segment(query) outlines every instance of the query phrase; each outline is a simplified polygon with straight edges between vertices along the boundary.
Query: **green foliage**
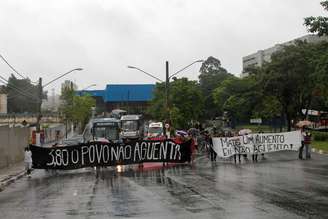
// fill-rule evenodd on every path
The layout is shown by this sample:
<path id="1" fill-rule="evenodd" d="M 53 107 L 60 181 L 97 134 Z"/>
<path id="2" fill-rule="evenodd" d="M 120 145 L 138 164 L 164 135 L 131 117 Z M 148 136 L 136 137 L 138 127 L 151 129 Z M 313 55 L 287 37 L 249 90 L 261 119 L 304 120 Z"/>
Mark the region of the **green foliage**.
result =
<path id="1" fill-rule="evenodd" d="M 269 96 L 263 96 L 263 93 L 260 102 L 259 100 L 258 106 L 253 112 L 253 116 L 254 118 L 271 119 L 275 117 L 279 117 L 282 110 L 282 108 L 281 104 L 277 98 L 273 95 Z"/>
<path id="2" fill-rule="evenodd" d="M 250 76 L 245 78 L 229 77 L 224 81 L 214 90 L 213 95 L 214 101 L 219 111 L 227 111 L 232 119 L 239 121 L 248 121 L 251 116 L 255 113 L 260 101 L 262 96 L 257 87 L 257 84 L 254 76 Z"/>
<path id="3" fill-rule="evenodd" d="M 170 83 L 170 97 L 169 95 L 170 115 L 171 121 L 173 126 L 178 129 L 184 129 L 188 127 L 188 123 L 192 120 L 198 120 L 202 112 L 203 106 L 203 100 L 201 92 L 199 86 L 196 81 L 190 81 L 186 78 L 182 78 L 180 79 L 176 79 Z M 168 118 L 167 111 L 165 104 L 165 83 L 157 83 L 155 88 L 154 97 L 149 108 L 149 112 L 152 116 L 154 118 L 158 120 L 164 120 Z"/>
<path id="4" fill-rule="evenodd" d="M 316 141 L 328 141 L 328 134 L 327 132 L 323 132 L 316 131 L 312 132 L 313 135 L 313 139 Z"/>
<path id="5" fill-rule="evenodd" d="M 315 107 L 315 109 L 320 109 L 324 111 L 328 111 L 328 91 L 327 87 L 328 83 L 328 53 L 323 53 L 323 55 L 319 56 L 320 58 L 317 63 L 315 70 L 316 82 L 316 86 L 314 92 L 314 96 L 317 98 L 314 100 L 318 102 Z"/>
<path id="6" fill-rule="evenodd" d="M 304 109 L 310 109 L 315 98 L 314 94 L 316 90 L 323 86 L 325 86 L 322 80 L 318 79 L 322 76 L 320 71 L 316 71 L 318 62 L 321 58 L 322 55 L 328 53 L 328 44 L 326 43 L 312 44 L 300 41 L 293 45 L 287 46 L 272 55 L 270 63 L 265 64 L 262 70 L 261 81 L 263 85 L 263 91 L 266 96 L 274 96 L 281 105 L 282 110 L 286 117 L 288 122 L 288 128 L 290 131 L 291 125 L 291 120 L 304 119 L 301 110 Z"/>
<path id="7" fill-rule="evenodd" d="M 76 96 L 75 93 L 74 89 L 67 87 L 62 90 L 61 98 L 62 100 L 62 106 L 61 104 L 60 110 L 64 115 L 66 119 L 75 123 L 76 124 L 81 124 L 82 128 L 87 123 L 90 118 L 91 114 L 91 107 L 95 106 L 96 101 L 89 95 L 80 96 Z"/>
<path id="8" fill-rule="evenodd" d="M 222 114 L 222 111 L 219 111 L 215 106 L 212 94 L 215 88 L 216 88 L 226 79 L 233 76 L 227 72 L 227 70 L 222 67 L 220 61 L 214 57 L 210 56 L 202 65 L 200 69 L 199 81 L 201 90 L 204 97 L 204 118 L 212 118 L 218 115 Z"/>
<path id="9" fill-rule="evenodd" d="M 154 90 L 154 96 L 150 104 L 150 106 L 148 109 L 148 114 L 152 115 L 152 117 L 160 121 L 162 121 L 166 119 L 167 113 L 165 103 L 165 83 L 156 83 L 156 86 Z"/>
<path id="10" fill-rule="evenodd" d="M 328 17 L 319 16 L 317 17 L 312 16 L 310 17 L 306 17 L 304 20 L 304 24 L 308 29 L 309 32 L 313 33 L 317 33 L 319 36 L 328 35 Z M 323 6 L 326 11 L 328 11 L 328 1 L 326 0 L 327 1 L 322 1 L 320 4 Z"/>

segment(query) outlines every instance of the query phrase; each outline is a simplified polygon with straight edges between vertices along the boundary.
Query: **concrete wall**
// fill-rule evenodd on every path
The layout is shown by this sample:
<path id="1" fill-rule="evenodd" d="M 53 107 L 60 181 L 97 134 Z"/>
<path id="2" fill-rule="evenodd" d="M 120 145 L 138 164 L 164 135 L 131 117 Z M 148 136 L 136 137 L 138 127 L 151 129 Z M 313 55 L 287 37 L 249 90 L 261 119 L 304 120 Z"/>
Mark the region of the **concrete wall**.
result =
<path id="1" fill-rule="evenodd" d="M 0 114 L 0 124 L 14 124 L 21 123 L 25 120 L 28 124 L 33 124 L 37 122 L 37 115 L 33 115 L 13 114 Z M 41 123 L 60 123 L 62 122 L 62 118 L 57 115 L 42 115 L 41 119 Z"/>
<path id="2" fill-rule="evenodd" d="M 0 168 L 4 168 L 21 161 L 23 161 L 24 157 L 24 148 L 28 145 L 29 129 L 30 128 L 20 128 L 18 127 L 10 128 L 7 126 L 3 126 L 1 127 L 0 128 Z"/>

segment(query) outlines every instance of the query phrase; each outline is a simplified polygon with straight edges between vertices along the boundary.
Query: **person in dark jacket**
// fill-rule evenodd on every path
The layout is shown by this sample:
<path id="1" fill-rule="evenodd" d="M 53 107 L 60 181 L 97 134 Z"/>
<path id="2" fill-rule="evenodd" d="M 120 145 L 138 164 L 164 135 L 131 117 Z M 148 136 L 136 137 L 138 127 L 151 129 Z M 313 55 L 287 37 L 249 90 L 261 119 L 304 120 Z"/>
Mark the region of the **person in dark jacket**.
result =
<path id="1" fill-rule="evenodd" d="M 311 147 L 310 149 L 311 145 L 311 138 L 312 136 L 310 132 L 306 131 L 305 130 L 304 137 L 304 141 L 303 139 L 305 149 L 305 153 L 306 159 L 310 159 L 311 157 L 311 152 L 310 154 Z"/>

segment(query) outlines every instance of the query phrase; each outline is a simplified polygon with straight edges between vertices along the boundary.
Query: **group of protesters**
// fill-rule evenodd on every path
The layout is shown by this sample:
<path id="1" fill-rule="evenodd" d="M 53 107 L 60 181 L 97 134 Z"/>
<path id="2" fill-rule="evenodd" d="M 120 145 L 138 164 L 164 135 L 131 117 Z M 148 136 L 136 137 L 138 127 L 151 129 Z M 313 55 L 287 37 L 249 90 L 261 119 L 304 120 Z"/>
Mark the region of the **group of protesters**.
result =
<path id="1" fill-rule="evenodd" d="M 195 156 L 195 151 L 202 151 L 202 150 L 206 152 L 210 161 L 215 162 L 217 159 L 217 154 L 214 149 L 213 144 L 213 140 L 211 140 L 215 137 L 221 138 L 228 137 L 235 137 L 243 135 L 247 135 L 251 133 L 241 133 L 237 131 L 233 132 L 233 131 L 222 132 L 217 131 L 215 127 L 211 130 L 211 134 L 208 130 L 199 130 L 195 128 L 192 128 L 187 131 L 176 131 L 176 138 L 180 141 L 185 141 L 189 139 L 193 141 L 191 145 L 192 156 L 191 160 L 193 161 Z M 311 151 L 310 147 L 311 143 L 311 133 L 308 131 L 306 125 L 301 127 L 302 139 L 302 145 L 299 150 L 299 159 L 310 159 L 311 157 L 310 151 Z M 241 156 L 245 160 L 249 159 L 247 154 L 238 154 L 238 153 L 229 158 L 235 162 L 236 164 L 237 162 L 241 163 Z M 251 155 L 252 162 L 258 162 L 258 159 L 265 160 L 266 158 L 264 153 L 255 153 Z M 305 158 L 303 158 L 303 151 L 305 151 Z M 263 131 L 260 131 L 259 134 L 264 133 Z"/>

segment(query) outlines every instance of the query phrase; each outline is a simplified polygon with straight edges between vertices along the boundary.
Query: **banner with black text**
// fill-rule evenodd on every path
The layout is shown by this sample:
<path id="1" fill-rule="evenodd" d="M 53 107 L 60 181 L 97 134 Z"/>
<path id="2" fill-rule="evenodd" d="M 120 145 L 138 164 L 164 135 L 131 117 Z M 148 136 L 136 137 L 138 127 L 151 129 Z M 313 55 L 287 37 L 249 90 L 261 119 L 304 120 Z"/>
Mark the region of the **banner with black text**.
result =
<path id="1" fill-rule="evenodd" d="M 126 144 L 118 144 L 95 142 L 71 146 L 47 148 L 32 145 L 30 148 L 32 152 L 33 168 L 38 169 L 76 169 L 85 167 L 100 166 L 108 166 L 134 164 L 145 162 L 175 162 L 182 163 L 190 160 L 191 154 L 190 144 L 191 146 L 191 140 L 180 144 L 178 144 L 171 140 L 164 140 L 162 141 L 137 141 Z"/>
<path id="2" fill-rule="evenodd" d="M 223 157 L 223 158 L 232 156 L 236 154 L 258 154 L 289 150 L 296 151 L 301 147 L 301 139 L 302 139 L 300 131 L 291 131 L 293 132 L 273 133 L 250 134 L 246 135 L 233 137 L 227 137 L 213 138 L 213 148 L 219 157 Z"/>

